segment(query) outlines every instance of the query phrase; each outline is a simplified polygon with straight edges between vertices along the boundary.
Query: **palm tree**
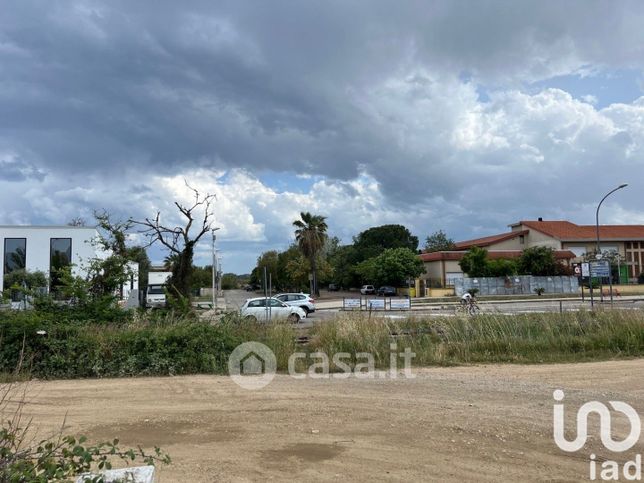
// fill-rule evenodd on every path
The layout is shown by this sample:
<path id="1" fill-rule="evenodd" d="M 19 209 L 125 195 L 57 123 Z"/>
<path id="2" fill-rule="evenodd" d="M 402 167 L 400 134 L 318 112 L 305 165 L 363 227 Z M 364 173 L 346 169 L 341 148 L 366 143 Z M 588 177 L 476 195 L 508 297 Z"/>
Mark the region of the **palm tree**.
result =
<path id="1" fill-rule="evenodd" d="M 317 286 L 316 269 L 316 257 L 323 247 L 327 237 L 327 231 L 328 227 L 325 221 L 326 217 L 318 215 L 313 215 L 308 212 L 300 212 L 301 219 L 294 221 L 292 226 L 296 227 L 295 234 L 296 240 L 302 253 L 310 262 L 312 278 L 312 292 L 319 297 L 319 290 Z"/>

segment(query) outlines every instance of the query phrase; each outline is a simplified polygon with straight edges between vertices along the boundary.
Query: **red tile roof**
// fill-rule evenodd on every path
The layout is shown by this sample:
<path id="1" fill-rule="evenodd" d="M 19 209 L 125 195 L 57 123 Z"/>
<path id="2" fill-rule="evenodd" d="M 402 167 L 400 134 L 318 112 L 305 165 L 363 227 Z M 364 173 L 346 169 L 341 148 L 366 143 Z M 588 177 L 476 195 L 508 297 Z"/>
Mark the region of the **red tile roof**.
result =
<path id="1" fill-rule="evenodd" d="M 459 242 L 455 244 L 456 249 L 463 250 L 471 248 L 475 246 L 480 247 L 486 247 L 491 245 L 497 243 L 508 240 L 513 239 L 519 236 L 528 234 L 530 230 L 524 230 L 520 231 L 516 231 L 470 240 Z"/>
<path id="2" fill-rule="evenodd" d="M 428 262 L 444 260 L 461 260 L 468 251 L 438 251 L 440 252 L 423 253 L 419 255 L 423 262 Z M 488 259 L 511 259 L 520 257 L 523 251 L 521 250 L 490 250 L 488 253 Z M 568 250 L 555 250 L 554 253 L 556 259 L 563 260 L 568 260 L 577 257 L 574 253 Z"/>
<path id="3" fill-rule="evenodd" d="M 591 241 L 596 239 L 596 225 L 577 225 L 568 221 L 521 221 L 514 226 L 522 225 L 528 228 L 533 229 L 560 240 L 565 241 Z M 644 240 L 644 225 L 600 225 L 600 238 L 603 240 L 620 240 L 624 241 L 637 240 Z"/>

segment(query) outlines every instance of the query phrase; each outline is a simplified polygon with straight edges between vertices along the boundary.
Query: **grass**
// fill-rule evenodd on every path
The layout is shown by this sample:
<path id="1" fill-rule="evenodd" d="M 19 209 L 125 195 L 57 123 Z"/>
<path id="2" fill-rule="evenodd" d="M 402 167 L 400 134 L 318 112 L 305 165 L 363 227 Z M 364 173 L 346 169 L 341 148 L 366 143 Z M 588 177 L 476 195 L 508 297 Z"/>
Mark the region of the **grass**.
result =
<path id="1" fill-rule="evenodd" d="M 32 312 L 17 312 L 0 316 L 0 382 L 31 377 L 48 378 L 114 377 L 147 375 L 226 374 L 228 356 L 238 344 L 248 341 L 261 341 L 274 351 L 279 371 L 287 371 L 289 358 L 295 352 L 323 352 L 331 359 L 338 352 L 351 353 L 355 365 L 358 353 L 369 352 L 378 368 L 388 368 L 392 342 L 400 352 L 409 347 L 415 354 L 413 366 L 448 365 L 482 363 L 546 363 L 591 361 L 624 358 L 644 357 L 644 310 L 602 310 L 593 312 L 540 313 L 515 315 L 485 314 L 474 317 L 463 317 L 388 319 L 356 313 L 343 314 L 332 320 L 323 322 L 308 330 L 309 341 L 299 345 L 295 337 L 303 332 L 287 323 L 262 324 L 245 321 L 237 314 L 227 314 L 217 324 L 166 314 L 152 316 L 141 314 L 124 321 L 103 322 L 61 319 Z M 37 335 L 43 329 L 47 335 Z M 25 367 L 18 373 L 15 367 Z"/>
<path id="2" fill-rule="evenodd" d="M 417 354 L 413 365 L 446 365 L 480 363 L 539 363 L 572 362 L 640 357 L 644 356 L 644 313 L 640 311 L 598 311 L 556 314 L 548 313 L 513 315 L 482 315 L 475 317 L 462 317 L 395 320 L 363 317 L 357 314 L 341 317 L 318 326 L 313 331 L 308 350 L 325 352 L 331 354 L 340 351 L 352 353 L 371 352 L 378 366 L 385 367 L 389 363 L 390 343 L 395 340 L 399 351 L 407 347 Z"/>

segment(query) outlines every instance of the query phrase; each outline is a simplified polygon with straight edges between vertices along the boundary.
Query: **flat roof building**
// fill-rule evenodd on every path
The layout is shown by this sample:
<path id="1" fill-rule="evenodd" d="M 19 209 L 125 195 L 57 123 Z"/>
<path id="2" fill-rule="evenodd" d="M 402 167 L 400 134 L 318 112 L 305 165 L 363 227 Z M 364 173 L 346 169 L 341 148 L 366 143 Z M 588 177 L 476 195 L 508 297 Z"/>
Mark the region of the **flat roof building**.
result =
<path id="1" fill-rule="evenodd" d="M 15 270 L 24 269 L 31 272 L 42 271 L 51 279 L 51 275 L 54 269 L 72 265 L 72 274 L 77 275 L 84 275 L 83 265 L 98 255 L 91 241 L 98 235 L 96 228 L 92 227 L 58 226 L 36 226 L 0 225 L 0 258 L 3 264 L 0 274 L 0 290 L 6 289 L 4 282 L 5 276 Z"/>

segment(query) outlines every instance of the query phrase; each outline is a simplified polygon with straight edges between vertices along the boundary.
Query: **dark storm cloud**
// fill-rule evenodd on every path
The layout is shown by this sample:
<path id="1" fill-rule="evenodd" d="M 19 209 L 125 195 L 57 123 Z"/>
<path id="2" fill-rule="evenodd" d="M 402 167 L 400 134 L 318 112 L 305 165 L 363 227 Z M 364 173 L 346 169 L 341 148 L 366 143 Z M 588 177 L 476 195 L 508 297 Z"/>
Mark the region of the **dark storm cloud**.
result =
<path id="1" fill-rule="evenodd" d="M 42 181 L 45 176 L 45 172 L 19 159 L 0 159 L 0 181 L 19 182 L 30 180 Z"/>
<path id="2" fill-rule="evenodd" d="M 463 109 L 477 110 L 474 84 L 480 82 L 495 90 L 578 70 L 609 66 L 642 68 L 642 5 L 635 2 L 419 2 L 340 1 L 316 2 L 284 1 L 259 2 L 93 1 L 71 2 L 4 1 L 0 3 L 0 150 L 14 153 L 37 170 L 55 170 L 58 174 L 81 177 L 86 174 L 119 178 L 126 172 L 174 174 L 199 166 L 321 174 L 333 179 L 351 180 L 362 170 L 376 178 L 389 199 L 401 202 L 439 197 L 467 204 L 476 192 L 480 202 L 496 191 L 539 171 L 529 162 L 517 165 L 518 136 L 506 147 L 459 149 L 452 133 L 463 126 Z M 573 157 L 560 154 L 546 129 L 533 137 L 545 160 L 543 167 L 574 166 Z M 589 172 L 605 153 L 624 159 L 624 155 L 602 146 L 584 168 Z M 5 179 L 18 180 L 18 171 L 6 169 Z M 503 183 L 494 174 L 499 167 L 505 171 Z M 538 131 L 533 122 L 524 122 L 525 129 Z M 474 79 L 469 87 L 458 80 L 464 78 Z M 464 170 L 477 176 L 464 180 Z M 540 189 L 551 182 L 542 177 Z M 502 136 L 514 136 L 507 128 Z M 389 85 L 391 79 L 406 81 Z"/>

